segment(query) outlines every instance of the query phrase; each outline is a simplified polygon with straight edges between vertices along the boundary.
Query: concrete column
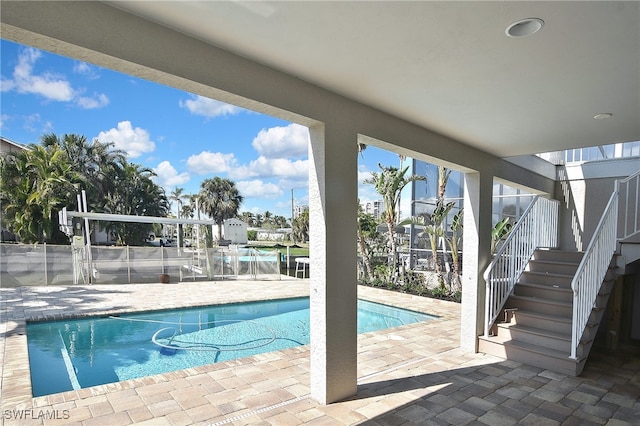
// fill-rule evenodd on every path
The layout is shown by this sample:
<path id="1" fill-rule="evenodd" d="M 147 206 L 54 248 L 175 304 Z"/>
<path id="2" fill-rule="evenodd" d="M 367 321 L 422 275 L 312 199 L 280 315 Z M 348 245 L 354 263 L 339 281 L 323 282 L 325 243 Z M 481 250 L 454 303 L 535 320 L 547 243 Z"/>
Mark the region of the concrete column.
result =
<path id="1" fill-rule="evenodd" d="M 486 284 L 482 276 L 490 261 L 490 251 L 492 220 L 492 198 L 493 176 L 487 173 L 464 173 L 464 210 L 463 227 L 464 231 L 463 242 L 463 258 L 461 328 L 461 348 L 471 352 L 477 352 L 477 336 L 483 333 L 484 325 Z"/>
<path id="2" fill-rule="evenodd" d="M 310 219 L 310 304 L 311 328 L 310 332 L 311 354 L 311 396 L 324 405 L 357 394 L 357 250 L 357 135 L 344 128 L 327 124 L 310 128 L 311 141 L 309 191 Z"/>

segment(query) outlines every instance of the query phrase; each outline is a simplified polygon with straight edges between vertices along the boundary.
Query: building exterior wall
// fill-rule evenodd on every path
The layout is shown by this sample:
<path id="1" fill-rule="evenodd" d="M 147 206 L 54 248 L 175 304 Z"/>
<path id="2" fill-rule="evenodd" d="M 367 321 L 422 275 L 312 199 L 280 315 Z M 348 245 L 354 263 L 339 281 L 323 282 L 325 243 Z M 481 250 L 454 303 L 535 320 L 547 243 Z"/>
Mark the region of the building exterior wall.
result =
<path id="1" fill-rule="evenodd" d="M 223 221 L 223 235 L 226 240 L 230 240 L 231 244 L 246 244 L 248 241 L 248 228 L 246 223 L 240 220 L 233 218 Z"/>
<path id="2" fill-rule="evenodd" d="M 584 251 L 587 247 L 615 187 L 616 180 L 623 179 L 639 170 L 638 157 L 623 159 L 557 166 L 558 179 L 556 185 L 555 198 L 561 202 L 559 227 L 560 231 L 559 240 L 561 249 Z"/>
<path id="3" fill-rule="evenodd" d="M 25 149 L 26 148 L 21 145 L 16 143 L 8 140 L 5 138 L 0 138 L 0 155 L 4 153 L 21 151 Z"/>

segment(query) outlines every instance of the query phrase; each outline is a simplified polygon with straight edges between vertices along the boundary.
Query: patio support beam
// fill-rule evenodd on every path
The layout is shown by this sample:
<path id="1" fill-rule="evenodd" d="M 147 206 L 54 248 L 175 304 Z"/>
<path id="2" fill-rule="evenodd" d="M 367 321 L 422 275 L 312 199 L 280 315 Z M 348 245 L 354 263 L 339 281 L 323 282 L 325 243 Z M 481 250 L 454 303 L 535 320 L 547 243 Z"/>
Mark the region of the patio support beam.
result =
<path id="1" fill-rule="evenodd" d="M 356 394 L 357 390 L 357 293 L 356 256 L 357 198 L 357 134 L 335 119 L 336 122 L 310 127 L 311 146 L 309 154 L 310 160 L 309 184 L 310 226 L 310 298 L 311 396 L 323 405 L 335 402 Z"/>
<path id="2" fill-rule="evenodd" d="M 463 242 L 463 257 L 462 296 L 460 342 L 461 348 L 470 352 L 477 352 L 478 343 L 478 337 L 483 331 L 486 288 L 483 273 L 490 261 L 490 251 L 492 220 L 492 204 L 493 176 L 489 173 L 470 172 L 464 174 L 464 206 L 463 227 L 464 231 Z"/>

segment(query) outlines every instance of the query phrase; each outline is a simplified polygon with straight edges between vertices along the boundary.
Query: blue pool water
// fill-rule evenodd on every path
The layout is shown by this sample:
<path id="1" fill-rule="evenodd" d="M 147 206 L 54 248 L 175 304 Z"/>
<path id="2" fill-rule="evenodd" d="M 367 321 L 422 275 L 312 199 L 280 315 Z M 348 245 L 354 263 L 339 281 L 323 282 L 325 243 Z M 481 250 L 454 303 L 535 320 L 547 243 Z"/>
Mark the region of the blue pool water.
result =
<path id="1" fill-rule="evenodd" d="M 33 395 L 39 396 L 162 373 L 284 349 L 309 343 L 309 298 L 279 300 L 130 314 L 114 317 L 102 317 L 26 324 Z M 433 316 L 365 301 L 358 300 L 358 334 L 433 319 Z"/>

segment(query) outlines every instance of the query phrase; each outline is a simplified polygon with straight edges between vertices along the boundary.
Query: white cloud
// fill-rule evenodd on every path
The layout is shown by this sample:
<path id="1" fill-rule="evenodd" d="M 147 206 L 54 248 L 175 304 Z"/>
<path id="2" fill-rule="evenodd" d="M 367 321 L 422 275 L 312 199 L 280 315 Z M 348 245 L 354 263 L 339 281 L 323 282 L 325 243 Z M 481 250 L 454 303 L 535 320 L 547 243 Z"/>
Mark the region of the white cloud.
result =
<path id="1" fill-rule="evenodd" d="M 226 154 L 218 152 L 214 153 L 208 151 L 204 151 L 199 154 L 190 156 L 187 160 L 187 166 L 190 171 L 199 174 L 220 173 L 229 172 L 236 165 L 237 161 L 233 153 Z"/>
<path id="2" fill-rule="evenodd" d="M 223 102 L 197 95 L 192 95 L 191 99 L 179 102 L 180 107 L 188 109 L 191 113 L 211 118 L 218 116 L 234 115 L 240 113 L 243 109 Z"/>
<path id="3" fill-rule="evenodd" d="M 277 177 L 295 179 L 308 179 L 309 160 L 300 160 L 292 161 L 288 159 L 280 158 L 267 158 L 261 155 L 258 159 L 251 161 L 249 165 L 236 168 L 228 171 L 231 178 L 240 179 L 250 177 Z"/>
<path id="4" fill-rule="evenodd" d="M 74 95 L 74 91 L 69 82 L 63 78 L 49 73 L 38 75 L 33 75 L 33 67 L 35 63 L 42 55 L 39 50 L 32 48 L 27 48 L 22 51 L 18 58 L 18 63 L 14 69 L 13 76 L 13 88 L 20 93 L 38 94 L 48 99 L 58 101 L 69 101 L 73 99 Z"/>
<path id="5" fill-rule="evenodd" d="M 254 139 L 252 145 L 260 155 L 270 158 L 299 158 L 308 156 L 309 135 L 308 128 L 294 123 L 284 127 L 280 126 L 261 130 Z"/>
<path id="6" fill-rule="evenodd" d="M 100 108 L 105 106 L 109 104 L 109 100 L 107 96 L 103 94 L 98 94 L 95 98 L 85 97 L 78 97 L 77 104 L 81 107 L 85 109 L 91 109 Z"/>
<path id="7" fill-rule="evenodd" d="M 363 184 L 364 180 L 369 179 L 372 177 L 372 171 L 368 170 L 366 166 L 360 166 L 358 172 L 358 182 L 359 184 Z"/>
<path id="8" fill-rule="evenodd" d="M 1 114 L 0 117 L 0 129 L 4 128 L 6 123 L 12 118 L 7 114 Z"/>
<path id="9" fill-rule="evenodd" d="M 279 197 L 283 194 L 283 190 L 278 185 L 271 183 L 265 183 L 260 180 L 252 180 L 250 181 L 242 181 L 236 182 L 236 186 L 243 197 L 248 198 L 266 198 L 271 199 Z"/>
<path id="10" fill-rule="evenodd" d="M 35 113 L 30 115 L 22 117 L 23 121 L 23 127 L 26 131 L 34 133 L 45 133 L 53 131 L 53 124 L 49 121 L 43 121 L 39 113 Z"/>
<path id="11" fill-rule="evenodd" d="M 1 86 L 3 92 L 14 90 L 20 93 L 37 95 L 41 96 L 50 101 L 69 102 L 74 102 L 82 108 L 95 108 L 102 107 L 108 104 L 108 99 L 106 95 L 100 94 L 93 98 L 85 97 L 81 96 L 81 90 L 77 90 L 73 88 L 71 83 L 63 76 L 47 72 L 40 74 L 34 73 L 34 65 L 42 55 L 41 51 L 33 48 L 27 48 L 22 50 L 18 57 L 18 62 L 13 71 L 12 75 L 13 79 L 2 77 Z"/>
<path id="12" fill-rule="evenodd" d="M 96 139 L 104 143 L 113 142 L 116 149 L 124 150 L 132 158 L 138 157 L 144 153 L 148 153 L 154 151 L 155 147 L 155 143 L 149 139 L 149 135 L 147 131 L 139 127 L 133 128 L 130 121 L 123 121 L 118 123 L 117 128 L 113 128 L 107 131 L 100 132 Z"/>
<path id="13" fill-rule="evenodd" d="M 79 74 L 89 79 L 94 80 L 100 78 L 100 76 L 95 67 L 90 65 L 85 62 L 77 62 L 74 64 L 73 71 L 74 73 Z"/>
<path id="14" fill-rule="evenodd" d="M 190 177 L 187 172 L 179 173 L 177 171 L 171 164 L 169 161 L 162 161 L 157 167 L 153 169 L 157 176 L 153 179 L 162 187 L 169 188 L 181 185 L 189 181 Z"/>

